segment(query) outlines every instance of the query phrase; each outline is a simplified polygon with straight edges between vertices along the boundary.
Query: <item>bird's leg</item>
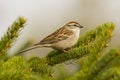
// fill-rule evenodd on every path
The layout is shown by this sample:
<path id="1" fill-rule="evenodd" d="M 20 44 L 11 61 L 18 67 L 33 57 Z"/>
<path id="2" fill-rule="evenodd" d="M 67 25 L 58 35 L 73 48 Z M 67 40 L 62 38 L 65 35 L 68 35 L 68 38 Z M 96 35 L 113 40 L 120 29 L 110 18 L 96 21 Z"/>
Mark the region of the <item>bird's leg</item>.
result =
<path id="1" fill-rule="evenodd" d="M 61 50 L 66 53 L 67 52 L 69 51 L 66 49 Z"/>
<path id="2" fill-rule="evenodd" d="M 70 48 L 66 48 L 68 49 L 58 49 L 56 50 L 60 53 L 64 53 L 63 52 L 65 53 L 69 51 L 70 50 L 72 49 Z"/>
<path id="3" fill-rule="evenodd" d="M 56 50 L 60 53 L 65 53 L 69 50 L 65 49 L 58 49 Z"/>
<path id="4" fill-rule="evenodd" d="M 63 49 L 63 53 L 64 51 L 65 53 L 69 51 L 70 50 L 72 49 L 70 48 L 66 48 L 68 49 Z"/>

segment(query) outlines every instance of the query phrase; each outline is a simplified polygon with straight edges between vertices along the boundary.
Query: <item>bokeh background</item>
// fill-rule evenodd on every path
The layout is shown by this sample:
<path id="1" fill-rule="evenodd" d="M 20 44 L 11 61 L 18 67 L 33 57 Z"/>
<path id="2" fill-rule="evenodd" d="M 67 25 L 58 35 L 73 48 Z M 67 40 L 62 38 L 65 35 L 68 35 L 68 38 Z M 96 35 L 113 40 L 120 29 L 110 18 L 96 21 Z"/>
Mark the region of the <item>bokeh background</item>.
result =
<path id="1" fill-rule="evenodd" d="M 32 39 L 33 43 L 37 43 L 38 42 L 49 34 L 51 33 L 62 26 L 70 21 L 76 21 L 80 23 L 80 24 L 84 26 L 84 29 L 81 30 L 81 35 L 90 30 L 93 28 L 97 27 L 97 26 L 106 22 L 113 22 L 116 24 L 116 28 L 114 32 L 114 35 L 109 45 L 110 45 L 110 49 L 112 47 L 120 47 L 120 0 L 0 0 L 0 36 L 1 38 L 9 26 L 17 17 L 22 16 L 26 17 L 27 19 L 27 24 L 26 26 L 19 37 L 11 50 L 11 54 L 18 49 L 28 41 Z M 42 57 L 46 55 L 51 49 L 46 48 L 42 48 L 40 49 L 36 49 L 25 53 L 26 56 L 32 55 L 38 55 Z"/>

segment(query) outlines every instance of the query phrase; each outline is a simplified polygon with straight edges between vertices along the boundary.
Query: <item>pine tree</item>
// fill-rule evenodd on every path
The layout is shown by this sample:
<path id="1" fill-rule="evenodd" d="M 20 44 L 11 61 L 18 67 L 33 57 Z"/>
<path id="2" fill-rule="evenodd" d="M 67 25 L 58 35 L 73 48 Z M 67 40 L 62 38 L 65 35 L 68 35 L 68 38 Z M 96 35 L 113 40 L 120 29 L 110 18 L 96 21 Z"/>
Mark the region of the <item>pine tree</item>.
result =
<path id="1" fill-rule="evenodd" d="M 14 56 L 10 58 L 6 55 L 9 53 L 9 49 L 15 45 L 12 45 L 13 43 L 19 35 L 19 32 L 24 28 L 26 21 L 27 20 L 23 17 L 18 17 L 8 29 L 7 31 L 1 39 L 0 42 L 0 80 L 54 80 L 56 79 L 54 74 L 55 70 L 54 67 L 59 64 L 61 64 L 72 59 L 74 59 L 78 61 L 80 63 L 81 67 L 78 71 L 69 77 L 64 77 L 65 80 L 120 80 L 119 78 L 120 76 L 120 50 L 118 49 L 112 49 L 106 52 L 103 49 L 107 47 L 110 40 L 112 36 L 112 33 L 115 27 L 115 24 L 111 22 L 105 23 L 90 31 L 80 37 L 78 41 L 74 46 L 74 47 L 66 52 L 60 52 L 56 50 L 51 51 L 47 56 L 43 58 L 37 57 L 33 57 L 28 60 L 23 56 L 18 55 L 14 55 Z M 26 46 L 30 45 L 29 44 L 29 43 L 25 45 Z M 21 48 L 24 49 L 25 47 Z"/>

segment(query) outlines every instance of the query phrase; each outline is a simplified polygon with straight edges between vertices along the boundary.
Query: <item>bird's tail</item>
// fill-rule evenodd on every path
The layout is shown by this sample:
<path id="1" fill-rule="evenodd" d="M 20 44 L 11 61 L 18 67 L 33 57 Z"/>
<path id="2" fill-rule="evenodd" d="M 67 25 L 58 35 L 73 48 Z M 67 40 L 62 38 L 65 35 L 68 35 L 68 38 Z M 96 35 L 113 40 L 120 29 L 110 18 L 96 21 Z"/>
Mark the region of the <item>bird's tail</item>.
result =
<path id="1" fill-rule="evenodd" d="M 26 52 L 37 48 L 44 47 L 41 45 L 34 45 L 30 47 L 19 52 L 18 53 L 18 54 Z"/>

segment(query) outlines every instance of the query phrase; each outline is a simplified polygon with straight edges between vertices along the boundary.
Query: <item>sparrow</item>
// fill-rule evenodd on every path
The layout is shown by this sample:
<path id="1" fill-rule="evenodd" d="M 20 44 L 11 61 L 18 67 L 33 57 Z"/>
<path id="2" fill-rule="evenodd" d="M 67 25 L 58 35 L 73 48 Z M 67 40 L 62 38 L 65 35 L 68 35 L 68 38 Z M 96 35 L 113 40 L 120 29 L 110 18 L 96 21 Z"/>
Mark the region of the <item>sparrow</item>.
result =
<path id="1" fill-rule="evenodd" d="M 33 45 L 33 46 L 29 48 L 19 52 L 20 53 L 21 53 L 37 48 L 44 47 L 48 47 L 59 50 L 63 50 L 63 51 L 72 47 L 76 44 L 80 35 L 80 29 L 84 27 L 79 24 L 80 23 L 75 22 L 71 21 L 73 22 L 70 22 L 66 24 L 62 27 L 54 32 L 43 39 L 38 43 Z"/>

